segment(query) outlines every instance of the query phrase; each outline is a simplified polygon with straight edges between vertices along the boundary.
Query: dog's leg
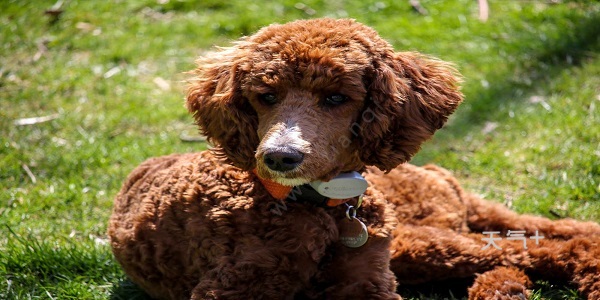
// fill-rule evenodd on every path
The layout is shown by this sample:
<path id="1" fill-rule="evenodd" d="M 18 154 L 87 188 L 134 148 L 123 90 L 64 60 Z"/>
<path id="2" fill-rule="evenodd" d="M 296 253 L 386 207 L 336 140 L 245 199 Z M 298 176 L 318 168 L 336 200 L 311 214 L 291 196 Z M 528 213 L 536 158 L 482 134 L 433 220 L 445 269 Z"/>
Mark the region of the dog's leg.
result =
<path id="1" fill-rule="evenodd" d="M 519 300 L 529 299 L 530 291 L 528 291 L 532 284 L 532 283 L 524 272 L 515 268 L 499 267 L 478 275 L 475 280 L 473 286 L 469 288 L 469 300 L 486 300 L 495 299 L 512 300 L 510 299 Z"/>
<path id="2" fill-rule="evenodd" d="M 406 204 L 408 197 L 422 197 L 414 201 L 417 207 L 427 207 L 432 216 L 422 216 L 423 220 L 419 221 L 421 225 L 430 225 L 436 227 L 444 223 L 438 220 L 452 217 L 451 212 L 426 206 L 433 200 L 426 198 L 430 195 L 447 197 L 447 201 L 436 200 L 432 202 L 448 206 L 448 203 L 460 203 L 466 207 L 467 225 L 473 232 L 494 231 L 499 231 L 505 236 L 508 230 L 519 231 L 524 230 L 528 236 L 536 233 L 547 238 L 568 239 L 578 236 L 600 236 L 600 225 L 593 222 L 584 222 L 567 219 L 553 221 L 546 218 L 530 215 L 519 214 L 498 203 L 485 200 L 476 195 L 464 191 L 452 173 L 445 169 L 434 165 L 427 165 L 421 168 L 410 166 L 401 166 L 390 173 L 392 177 L 387 179 L 390 175 L 375 173 L 379 178 L 374 178 L 373 182 L 385 185 L 385 179 L 395 181 L 400 188 L 385 190 L 388 198 L 398 206 Z M 406 193 L 406 187 L 412 187 L 413 193 L 407 196 L 400 192 Z M 456 205 L 451 209 L 455 209 L 454 213 L 462 215 L 462 211 Z M 428 217 L 433 217 L 435 222 L 424 223 Z M 400 194 L 399 200 L 394 200 L 394 195 L 398 198 L 396 194 Z"/>
<path id="3" fill-rule="evenodd" d="M 528 239 L 526 243 L 521 240 L 509 240 L 502 236 L 496 235 L 493 245 L 488 246 L 490 235 L 474 234 L 459 234 L 450 230 L 424 226 L 414 226 L 404 225 L 395 229 L 391 250 L 391 269 L 396 274 L 398 282 L 412 284 L 451 278 L 465 278 L 494 269 L 500 266 L 511 266 L 525 271 L 531 276 L 563 282 L 574 282 L 584 295 L 600 295 L 600 237 L 580 237 L 565 241 L 550 239 L 539 240 L 537 244 Z"/>
<path id="4" fill-rule="evenodd" d="M 390 241 L 389 237 L 370 237 L 367 243 L 361 247 L 357 248 L 350 248 L 341 245 L 337 245 L 333 256 L 328 264 L 323 267 L 323 272 L 317 276 L 319 283 L 317 289 L 315 298 L 332 299 L 402 299 L 395 291 L 397 284 L 394 276 L 389 267 L 389 255 L 387 255 Z"/>
<path id="5" fill-rule="evenodd" d="M 503 252 L 491 247 L 484 248 L 486 243 L 480 239 L 485 236 L 473 234 L 459 234 L 451 230 L 425 226 L 402 225 L 397 227 L 393 233 L 394 238 L 391 244 L 391 269 L 396 275 L 399 283 L 416 284 L 436 280 L 442 280 L 452 278 L 465 278 L 473 276 L 477 273 L 485 272 L 503 264 Z M 513 254 L 517 256 L 518 252 Z"/>
<path id="6" fill-rule="evenodd" d="M 237 219 L 240 227 L 244 226 L 245 233 L 240 233 L 232 243 L 225 242 L 232 249 L 225 255 L 214 259 L 215 267 L 203 274 L 200 283 L 192 290 L 192 299 L 291 299 L 311 287 L 311 281 L 320 269 L 320 264 L 337 235 L 334 220 L 328 216 L 326 211 L 317 209 L 312 210 L 300 209 L 302 205 L 291 203 L 288 207 L 289 211 L 287 215 L 278 216 L 262 209 L 257 215 L 246 212 Z M 250 222 L 261 219 L 254 223 Z"/>
<path id="7" fill-rule="evenodd" d="M 248 254 L 242 252 L 235 256 L 221 257 L 217 266 L 203 276 L 191 293 L 191 299 L 197 300 L 204 299 L 294 299 L 294 295 L 304 288 L 311 274 L 316 272 L 316 262 L 303 264 L 302 262 L 311 259 L 299 254 L 295 255 L 288 253 L 278 253 L 272 249 L 263 248 L 250 250 Z M 296 264 L 302 265 L 306 268 L 300 270 L 292 267 Z"/>
<path id="8" fill-rule="evenodd" d="M 528 235 L 533 235 L 537 233 L 545 238 L 564 239 L 568 239 L 579 236 L 600 236 L 600 225 L 593 222 L 583 222 L 570 219 L 555 220 L 555 221 L 545 218 L 531 215 L 521 214 L 512 211 L 500 204 L 487 201 L 475 195 L 465 193 L 464 198 L 468 208 L 468 225 L 471 230 L 479 232 L 488 231 L 500 231 L 503 236 L 510 230 L 523 231 Z"/>
<path id="9" fill-rule="evenodd" d="M 537 277 L 546 277 L 551 276 L 561 282 L 571 282 L 575 284 L 583 295 L 587 295 L 588 299 L 600 299 L 600 237 L 577 237 L 566 241 L 551 241 L 553 240 L 540 241 L 540 246 L 532 245 L 528 251 L 530 257 L 531 265 L 528 272 Z"/>

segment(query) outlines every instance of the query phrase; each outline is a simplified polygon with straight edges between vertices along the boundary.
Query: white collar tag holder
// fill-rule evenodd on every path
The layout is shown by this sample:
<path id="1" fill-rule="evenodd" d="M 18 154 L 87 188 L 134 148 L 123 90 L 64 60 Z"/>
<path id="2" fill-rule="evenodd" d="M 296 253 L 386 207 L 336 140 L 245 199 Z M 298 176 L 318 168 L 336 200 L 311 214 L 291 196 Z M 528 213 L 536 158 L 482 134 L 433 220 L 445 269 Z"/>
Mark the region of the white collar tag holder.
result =
<path id="1" fill-rule="evenodd" d="M 314 181 L 308 184 L 320 194 L 326 197 L 334 199 L 344 199 L 351 198 L 362 195 L 366 190 L 368 186 L 368 183 L 360 173 L 353 171 L 354 172 L 342 173 L 336 177 L 327 182 L 319 181 Z"/>

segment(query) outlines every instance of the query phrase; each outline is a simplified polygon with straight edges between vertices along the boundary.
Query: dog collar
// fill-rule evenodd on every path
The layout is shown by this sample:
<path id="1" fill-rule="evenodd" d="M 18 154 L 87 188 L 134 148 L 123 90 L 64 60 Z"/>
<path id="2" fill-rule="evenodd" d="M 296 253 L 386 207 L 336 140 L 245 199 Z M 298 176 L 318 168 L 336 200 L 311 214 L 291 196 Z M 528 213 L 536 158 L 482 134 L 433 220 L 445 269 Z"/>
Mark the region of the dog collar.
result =
<path id="1" fill-rule="evenodd" d="M 334 207 L 345 203 L 357 197 L 351 197 L 342 199 L 332 198 L 322 195 L 310 184 L 306 184 L 298 186 L 286 186 L 271 180 L 260 177 L 256 169 L 254 169 L 253 172 L 271 196 L 281 201 L 288 200 L 298 202 L 306 202 L 325 207 Z"/>
<path id="2" fill-rule="evenodd" d="M 311 183 L 293 187 L 289 186 L 285 186 L 273 181 L 265 179 L 260 177 L 256 169 L 252 171 L 257 177 L 268 192 L 275 198 L 281 201 L 288 199 L 292 201 L 299 201 L 308 202 L 318 206 L 333 207 L 338 206 L 342 204 L 346 204 L 346 217 L 338 223 L 339 237 L 339 242 L 347 247 L 354 248 L 360 247 L 366 243 L 369 236 L 367 226 L 360 220 L 356 216 L 356 210 L 362 205 L 363 195 L 369 183 L 357 172 L 343 173 L 327 182 L 316 181 Z M 339 199 L 329 198 L 323 194 L 331 195 L 354 196 L 344 199 Z M 357 197 L 355 205 L 350 205 L 345 203 Z"/>

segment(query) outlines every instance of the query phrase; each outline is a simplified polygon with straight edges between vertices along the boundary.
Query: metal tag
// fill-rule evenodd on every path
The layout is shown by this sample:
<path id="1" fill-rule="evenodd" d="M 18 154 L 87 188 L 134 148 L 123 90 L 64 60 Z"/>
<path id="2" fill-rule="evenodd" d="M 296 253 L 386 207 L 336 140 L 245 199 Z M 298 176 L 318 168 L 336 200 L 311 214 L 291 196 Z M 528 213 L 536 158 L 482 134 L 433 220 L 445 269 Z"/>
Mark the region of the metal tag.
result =
<path id="1" fill-rule="evenodd" d="M 355 217 L 345 218 L 340 222 L 339 227 L 339 239 L 342 244 L 348 247 L 352 248 L 356 248 L 360 247 L 366 243 L 368 239 L 368 233 L 367 228 L 365 224 Z"/>
<path id="2" fill-rule="evenodd" d="M 342 173 L 327 182 L 319 181 L 314 181 L 309 184 L 320 194 L 328 198 L 341 199 L 352 198 L 360 195 L 364 193 L 368 187 L 368 183 L 360 173 L 354 171 L 347 173 Z"/>

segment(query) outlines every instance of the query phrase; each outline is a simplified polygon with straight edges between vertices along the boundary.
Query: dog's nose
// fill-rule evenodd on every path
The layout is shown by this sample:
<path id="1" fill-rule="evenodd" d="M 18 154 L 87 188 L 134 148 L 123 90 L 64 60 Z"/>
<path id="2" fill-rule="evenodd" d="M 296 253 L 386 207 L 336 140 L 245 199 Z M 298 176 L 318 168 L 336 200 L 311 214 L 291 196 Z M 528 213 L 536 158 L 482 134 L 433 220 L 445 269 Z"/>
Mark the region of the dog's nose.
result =
<path id="1" fill-rule="evenodd" d="M 304 155 L 300 152 L 293 150 L 287 149 L 282 151 L 275 151 L 266 153 L 263 160 L 266 166 L 270 169 L 274 171 L 278 171 L 283 172 L 292 170 L 296 168 L 303 160 Z"/>

